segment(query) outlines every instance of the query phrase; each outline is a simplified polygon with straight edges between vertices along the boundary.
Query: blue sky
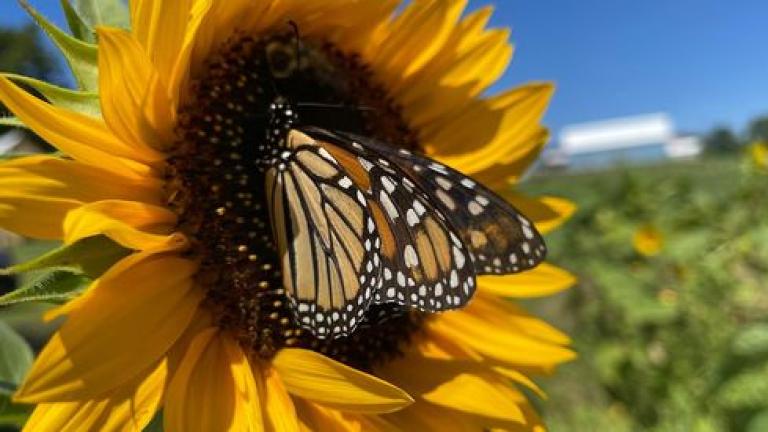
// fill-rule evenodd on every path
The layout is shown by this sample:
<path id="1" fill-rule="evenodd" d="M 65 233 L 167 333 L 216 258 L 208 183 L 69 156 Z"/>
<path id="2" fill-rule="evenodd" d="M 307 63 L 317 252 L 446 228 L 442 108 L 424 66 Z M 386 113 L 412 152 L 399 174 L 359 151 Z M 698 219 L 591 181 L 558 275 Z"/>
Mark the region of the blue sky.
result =
<path id="1" fill-rule="evenodd" d="M 558 90 L 547 118 L 548 123 L 556 132 L 565 124 L 660 111 L 669 112 L 682 131 L 701 132 L 719 124 L 742 128 L 751 117 L 768 112 L 768 0 L 499 0 L 492 24 L 512 27 L 516 53 L 512 66 L 495 90 L 532 80 L 549 80 L 557 82 Z M 3 0 L 0 24 L 19 24 L 28 18 L 12 0 Z M 64 22 L 56 0 L 30 0 L 44 13 L 59 23 Z M 490 2 L 470 0 L 472 8 Z"/>

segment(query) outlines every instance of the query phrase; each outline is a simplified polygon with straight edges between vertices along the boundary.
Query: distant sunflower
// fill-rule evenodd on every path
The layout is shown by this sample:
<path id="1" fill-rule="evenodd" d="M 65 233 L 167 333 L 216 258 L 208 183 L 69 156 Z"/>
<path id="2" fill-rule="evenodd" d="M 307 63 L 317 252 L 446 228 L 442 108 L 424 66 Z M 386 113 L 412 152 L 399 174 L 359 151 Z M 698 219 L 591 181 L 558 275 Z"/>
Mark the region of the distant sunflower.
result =
<path id="1" fill-rule="evenodd" d="M 664 243 L 664 236 L 655 226 L 646 224 L 638 228 L 633 235 L 633 246 L 636 252 L 644 256 L 649 257 L 656 256 L 662 251 Z"/>
<path id="2" fill-rule="evenodd" d="M 419 150 L 499 190 L 546 232 L 558 226 L 574 210 L 568 202 L 556 198 L 526 199 L 508 190 L 537 156 L 548 136 L 540 121 L 552 92 L 550 84 L 532 84 L 487 98 L 480 95 L 505 71 L 512 53 L 507 30 L 487 29 L 490 7 L 462 16 L 467 1 L 415 0 L 397 14 L 398 0 L 271 1 L 131 0 L 131 30 L 98 27 L 98 114 L 39 100 L 7 78 L 0 78 L 0 100 L 27 126 L 67 156 L 31 156 L 0 165 L 0 226 L 30 237 L 62 240 L 67 244 L 101 234 L 135 252 L 116 263 L 81 296 L 48 314 L 48 318 L 66 315 L 66 321 L 41 352 L 14 400 L 37 405 L 26 430 L 142 430 L 162 407 L 166 431 L 273 430 L 541 430 L 541 423 L 520 387 L 541 393 L 527 375 L 549 374 L 557 365 L 573 358 L 566 336 L 502 298 L 550 295 L 573 284 L 570 274 L 546 264 L 524 274 L 479 278 L 477 296 L 468 308 L 435 316 L 412 314 L 363 328 L 349 338 L 319 340 L 293 323 L 274 263 L 258 253 L 270 231 L 249 209 L 260 209 L 247 192 L 257 184 L 240 161 L 248 158 L 247 138 L 264 126 L 253 115 L 271 101 L 259 97 L 275 83 L 250 75 L 249 64 L 256 52 L 266 52 L 277 62 L 302 62 L 312 76 L 333 77 L 332 83 L 308 80 L 305 90 L 318 100 L 373 108 L 362 120 L 373 136 Z M 292 37 L 286 22 L 295 21 L 305 47 L 300 54 L 272 51 L 273 42 Z"/>

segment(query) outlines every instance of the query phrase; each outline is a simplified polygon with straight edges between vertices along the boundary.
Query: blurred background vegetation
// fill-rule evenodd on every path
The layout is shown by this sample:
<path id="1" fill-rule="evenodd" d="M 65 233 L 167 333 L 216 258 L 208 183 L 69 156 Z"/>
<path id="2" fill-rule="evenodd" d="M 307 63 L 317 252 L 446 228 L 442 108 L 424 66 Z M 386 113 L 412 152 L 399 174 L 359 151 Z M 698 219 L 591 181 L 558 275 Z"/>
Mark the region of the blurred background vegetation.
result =
<path id="1" fill-rule="evenodd" d="M 575 218 L 549 238 L 552 260 L 579 275 L 579 285 L 554 299 L 542 299 L 528 306 L 572 335 L 580 359 L 562 369 L 544 384 L 551 399 L 542 405 L 552 431 L 685 431 L 704 432 L 737 431 L 768 432 L 768 228 L 765 162 L 740 145 L 723 156 L 720 148 L 711 156 L 697 161 L 644 167 L 621 167 L 597 173 L 536 176 L 523 187 L 527 192 L 554 194 L 570 198 L 580 206 Z M 659 250 L 655 256 L 645 256 L 633 248 L 633 236 L 649 227 L 656 232 Z"/>
<path id="2" fill-rule="evenodd" d="M 553 432 L 580 431 L 738 431 L 755 432 L 768 431 L 768 226 L 766 215 L 768 175 L 765 154 L 746 144 L 768 139 L 768 118 L 757 119 L 741 134 L 726 128 L 715 128 L 705 138 L 706 156 L 700 160 L 641 167 L 617 167 L 605 171 L 576 174 L 552 173 L 535 175 L 522 186 L 527 193 L 562 196 L 577 202 L 579 210 L 572 221 L 549 238 L 552 260 L 579 275 L 579 286 L 558 296 L 528 303 L 528 307 L 571 334 L 580 357 L 544 383 L 550 398 L 541 407 Z M 31 28 L 0 29 L 0 69 L 56 82 L 64 79 L 37 31 Z M 21 333 L 33 349 L 39 349 L 50 329 L 39 321 L 40 306 L 0 307 L 0 340 L 9 341 Z M 49 243 L 20 243 L 0 254 L 0 264 L 23 261 L 54 246 Z M 27 411 L 6 404 L 0 379 L 0 431 L 15 430 L 11 425 L 22 421 Z M 6 349 L 0 352 L 0 378 L 19 373 L 11 366 L 31 361 L 31 350 L 12 357 Z M 639 234 L 651 239 L 652 248 L 634 248 L 633 241 Z M 0 277 L 0 293 L 25 282 Z"/>

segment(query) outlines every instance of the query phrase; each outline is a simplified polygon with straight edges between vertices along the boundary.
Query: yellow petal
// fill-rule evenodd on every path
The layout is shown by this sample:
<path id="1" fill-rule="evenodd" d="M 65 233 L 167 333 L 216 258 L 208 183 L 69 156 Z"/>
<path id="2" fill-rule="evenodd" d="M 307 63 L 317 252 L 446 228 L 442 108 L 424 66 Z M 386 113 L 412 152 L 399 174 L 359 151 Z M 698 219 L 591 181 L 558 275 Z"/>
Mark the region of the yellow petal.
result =
<path id="1" fill-rule="evenodd" d="M 499 190 L 503 192 L 508 192 L 524 175 L 531 166 L 538 158 L 550 138 L 548 129 L 540 127 L 528 135 L 522 135 L 518 137 L 514 137 L 514 141 L 511 141 L 509 147 L 515 150 L 511 158 L 500 157 L 496 164 L 477 173 L 473 176 L 476 180 L 493 190 Z M 519 155 L 516 151 L 522 147 L 523 153 Z"/>
<path id="2" fill-rule="evenodd" d="M 486 100 L 476 100 L 459 114 L 443 121 L 423 126 L 422 136 L 428 151 L 432 153 L 432 157 L 465 173 L 472 175 L 487 169 L 496 163 L 499 158 L 516 159 L 523 156 L 529 149 L 509 147 L 509 143 L 514 142 L 516 137 L 529 135 L 540 128 L 539 124 L 553 92 L 553 87 L 548 84 L 530 84 Z"/>
<path id="3" fill-rule="evenodd" d="M 492 295 L 486 292 L 478 292 L 470 305 L 466 307 L 464 311 L 498 326 L 515 330 L 534 339 L 558 345 L 567 345 L 571 343 L 571 339 L 567 335 L 541 320 L 526 313 L 523 309 L 511 302 Z"/>
<path id="4" fill-rule="evenodd" d="M 314 352 L 300 349 L 282 349 L 272 363 L 279 373 L 289 392 L 295 396 L 301 397 L 326 406 L 346 411 L 375 413 L 390 412 L 404 407 L 413 402 L 412 398 L 402 390 L 382 380 L 347 366 Z"/>
<path id="5" fill-rule="evenodd" d="M 180 50 L 178 55 L 168 84 L 171 106 L 179 107 L 186 103 L 193 93 L 188 91 L 188 81 L 194 70 L 204 67 L 204 59 L 209 57 L 212 43 L 211 33 L 223 34 L 220 29 L 229 27 L 210 25 L 209 16 L 214 5 L 220 6 L 225 4 L 211 0 L 196 0 L 193 5 L 190 16 Z M 202 53 L 198 48 L 197 56 L 193 57 L 193 53 L 199 45 L 204 45 Z"/>
<path id="6" fill-rule="evenodd" d="M 176 222 L 176 215 L 166 208 L 138 202 L 111 200 L 106 200 L 88 204 L 70 212 L 64 220 L 64 242 L 70 244 L 84 238 L 102 234 L 107 236 L 124 247 L 136 250 L 166 249 L 172 246 L 180 249 L 186 246 L 186 240 L 182 234 L 170 233 Z"/>
<path id="7" fill-rule="evenodd" d="M 125 143 L 135 150 L 135 159 L 150 164 L 156 164 L 163 160 L 165 156 L 155 149 L 165 149 L 174 143 L 175 139 L 171 131 L 174 123 L 170 102 L 166 89 L 159 80 L 159 75 L 137 41 L 126 31 L 101 27 L 98 31 L 99 41 L 99 89 L 103 114 L 105 121 L 112 131 Z"/>
<path id="8" fill-rule="evenodd" d="M 144 48 L 155 66 L 161 78 L 166 80 L 170 77 L 182 46 L 190 16 L 193 0 L 176 0 L 172 1 L 160 0 L 130 0 L 131 12 L 132 32 Z M 164 82 L 167 88 L 168 82 Z"/>
<path id="9" fill-rule="evenodd" d="M 135 155 L 132 149 L 116 138 L 101 120 L 56 107 L 33 96 L 4 77 L 0 77 L 0 101 L 4 104 L 29 127 L 49 143 L 68 155 L 81 162 L 130 178 L 146 178 L 154 175 L 148 166 L 130 159 Z"/>
<path id="10" fill-rule="evenodd" d="M 482 426 L 477 424 L 474 420 L 465 414 L 453 410 L 440 407 L 424 401 L 419 401 L 408 408 L 385 416 L 385 418 L 398 426 L 404 431 L 440 431 L 463 432 L 476 432 L 483 430 Z"/>
<path id="11" fill-rule="evenodd" d="M 272 368 L 264 368 L 265 398 L 264 408 L 267 425 L 267 430 L 271 432 L 297 432 L 300 430 L 296 411 L 293 403 L 277 371 Z"/>
<path id="12" fill-rule="evenodd" d="M 483 292 L 503 297 L 525 298 L 549 296 L 570 288 L 576 283 L 576 278 L 566 271 L 547 263 L 542 263 L 536 268 L 520 273 L 501 276 L 482 276 L 478 278 L 478 289 Z"/>
<path id="13" fill-rule="evenodd" d="M 439 53 L 419 72 L 396 88 L 391 90 L 409 114 L 410 121 L 418 125 L 429 124 L 441 118 L 454 117 L 464 109 L 466 105 L 502 75 L 512 57 L 512 48 L 508 41 L 509 37 L 509 30 L 484 30 L 492 11 L 492 7 L 486 7 L 469 15 L 452 29 L 452 34 Z"/>
<path id="14" fill-rule="evenodd" d="M 105 395 L 96 399 L 83 401 L 46 403 L 38 405 L 24 427 L 25 432 L 43 431 L 76 432 L 101 430 L 105 431 L 126 432 L 143 430 L 153 417 L 158 409 L 162 398 L 166 375 L 166 365 L 164 361 L 152 368 L 149 374 L 143 373 L 140 377 L 110 391 Z"/>
<path id="15" fill-rule="evenodd" d="M 224 431 L 231 430 L 264 431 L 261 407 L 263 396 L 258 389 L 263 386 L 261 374 L 253 374 L 247 357 L 237 342 L 225 333 L 215 328 L 210 328 L 199 333 L 192 342 L 178 369 L 174 372 L 169 386 L 164 419 L 166 430 L 191 432 Z"/>
<path id="16" fill-rule="evenodd" d="M 388 36 L 381 45 L 376 47 L 375 51 L 364 52 L 364 57 L 368 58 L 374 70 L 391 86 L 396 87 L 397 82 L 417 72 L 437 54 L 447 41 L 451 34 L 452 30 L 466 6 L 466 0 L 418 0 L 411 3 L 407 8 L 390 26 Z"/>
<path id="17" fill-rule="evenodd" d="M 17 401 L 27 403 L 82 400 L 94 398 L 134 378 L 161 358 L 181 335 L 195 313 L 202 296 L 202 290 L 193 289 L 193 277 L 197 266 L 193 262 L 165 254 L 136 253 L 118 262 L 69 307 L 67 320 L 41 352 L 16 396 Z"/>
<path id="18" fill-rule="evenodd" d="M 343 412 L 305 401 L 298 401 L 298 407 L 301 417 L 301 422 L 308 430 L 315 431 L 358 432 L 401 432 L 403 430 L 386 420 L 377 415 L 356 414 Z"/>
<path id="19" fill-rule="evenodd" d="M 460 411 L 516 422 L 524 421 L 524 416 L 517 404 L 526 399 L 506 383 L 501 381 L 501 375 L 495 375 L 491 369 L 480 363 L 469 361 L 446 360 L 426 358 L 412 352 L 404 358 L 389 363 L 381 371 L 381 376 L 401 386 L 410 393 L 435 404 Z"/>
<path id="20" fill-rule="evenodd" d="M 47 156 L 31 156 L 0 163 L 0 226 L 28 237 L 48 239 L 61 239 L 63 235 L 63 220 L 68 212 L 88 202 L 113 198 L 117 199 L 138 200 L 151 203 L 160 203 L 162 186 L 151 179 L 140 181 L 119 177 L 105 171 L 78 162 Z"/>
<path id="21" fill-rule="evenodd" d="M 428 332 L 435 332 L 444 337 L 465 345 L 488 358 L 507 364 L 525 366 L 556 365 L 570 360 L 575 357 L 574 353 L 566 348 L 532 338 L 512 328 L 502 327 L 492 322 L 463 311 L 456 311 L 442 314 L 439 319 L 434 320 L 428 324 Z"/>
<path id="22" fill-rule="evenodd" d="M 554 230 L 571 218 L 577 209 L 575 204 L 565 199 L 547 196 L 535 198 L 528 197 L 508 190 L 509 191 L 497 191 L 500 195 L 513 205 L 535 223 L 536 227 L 540 232 L 545 234 Z"/>

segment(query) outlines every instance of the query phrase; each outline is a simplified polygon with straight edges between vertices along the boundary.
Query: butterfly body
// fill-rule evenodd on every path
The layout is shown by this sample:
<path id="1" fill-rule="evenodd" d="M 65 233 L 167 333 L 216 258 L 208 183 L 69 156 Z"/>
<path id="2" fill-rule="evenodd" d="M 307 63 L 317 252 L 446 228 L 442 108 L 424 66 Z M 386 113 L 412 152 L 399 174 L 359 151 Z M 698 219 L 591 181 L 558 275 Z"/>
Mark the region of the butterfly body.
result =
<path id="1" fill-rule="evenodd" d="M 464 307 L 476 289 L 476 275 L 513 273 L 533 267 L 543 260 L 546 251 L 541 238 L 527 219 L 499 197 L 462 174 L 428 158 L 365 137 L 301 124 L 296 108 L 283 99 L 278 97 L 269 109 L 269 125 L 263 146 L 266 155 L 264 167 L 272 227 L 282 265 L 283 283 L 298 323 L 321 339 L 350 335 L 364 318 L 371 305 L 393 303 L 408 309 L 436 312 Z"/>

